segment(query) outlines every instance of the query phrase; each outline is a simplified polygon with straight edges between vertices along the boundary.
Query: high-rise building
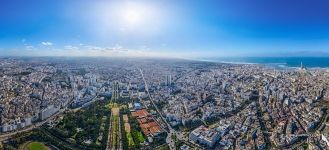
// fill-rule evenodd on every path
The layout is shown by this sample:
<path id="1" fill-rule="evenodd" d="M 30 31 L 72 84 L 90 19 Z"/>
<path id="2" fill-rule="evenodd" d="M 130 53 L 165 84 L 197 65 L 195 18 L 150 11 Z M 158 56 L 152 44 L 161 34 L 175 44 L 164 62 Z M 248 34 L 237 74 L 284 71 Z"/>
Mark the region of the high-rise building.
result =
<path id="1" fill-rule="evenodd" d="M 168 86 L 172 84 L 172 79 L 171 75 L 167 75 L 166 78 L 166 85 Z"/>

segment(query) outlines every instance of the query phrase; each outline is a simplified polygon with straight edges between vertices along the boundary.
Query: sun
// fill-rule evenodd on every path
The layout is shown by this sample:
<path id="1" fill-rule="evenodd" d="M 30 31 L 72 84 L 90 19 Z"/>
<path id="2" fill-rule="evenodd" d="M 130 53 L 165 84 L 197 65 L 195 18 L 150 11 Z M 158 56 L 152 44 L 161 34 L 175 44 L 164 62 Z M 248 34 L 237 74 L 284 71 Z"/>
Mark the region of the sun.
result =
<path id="1" fill-rule="evenodd" d="M 141 22 L 142 20 L 141 15 L 142 17 L 141 13 L 142 12 L 135 9 L 132 10 L 126 10 L 128 11 L 124 12 L 124 14 L 123 18 L 125 22 L 131 25 L 135 25 Z"/>
<path id="2" fill-rule="evenodd" d="M 147 9 L 144 7 L 139 5 L 133 4 L 135 5 L 129 4 L 131 5 L 127 5 L 121 8 L 120 12 L 121 16 L 121 18 L 124 24 L 131 26 L 135 26 L 140 24 L 144 22 L 147 16 L 148 16 L 146 12 L 147 12 Z"/>
<path id="3" fill-rule="evenodd" d="M 122 35 L 132 34 L 139 33 L 139 35 L 153 34 L 158 33 L 165 23 L 165 15 L 160 7 L 156 5 L 152 5 L 152 3 L 147 3 L 146 1 L 140 2 L 142 1 L 118 1 L 114 2 L 110 1 L 112 2 L 107 2 L 95 4 L 94 8 L 95 10 L 92 17 L 92 21 L 96 22 L 95 25 L 101 34 L 107 35 L 108 32 L 115 33 Z"/>

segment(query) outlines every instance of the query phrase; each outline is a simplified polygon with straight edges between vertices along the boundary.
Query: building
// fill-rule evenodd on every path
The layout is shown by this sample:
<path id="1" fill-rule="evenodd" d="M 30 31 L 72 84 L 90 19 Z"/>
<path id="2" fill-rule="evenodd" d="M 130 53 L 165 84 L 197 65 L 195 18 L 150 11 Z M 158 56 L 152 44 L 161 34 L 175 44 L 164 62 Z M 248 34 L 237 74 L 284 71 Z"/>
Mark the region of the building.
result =
<path id="1" fill-rule="evenodd" d="M 327 145 L 328 147 L 329 145 L 329 134 L 321 134 L 321 140 L 323 140 Z"/>
<path id="2" fill-rule="evenodd" d="M 13 122 L 9 122 L 11 123 L 6 123 L 2 125 L 2 132 L 6 132 L 13 131 L 17 129 L 17 125 Z"/>
<path id="3" fill-rule="evenodd" d="M 134 103 L 134 109 L 138 110 L 141 109 L 142 109 L 142 105 L 139 103 Z"/>
<path id="4" fill-rule="evenodd" d="M 180 150 L 189 150 L 190 148 L 188 145 L 184 144 L 184 145 L 180 147 Z"/>
<path id="5" fill-rule="evenodd" d="M 43 120 L 47 119 L 48 118 L 60 110 L 59 109 L 59 108 L 53 106 L 55 105 L 49 105 L 48 107 L 42 110 L 41 109 L 40 115 L 40 119 Z"/>
<path id="6" fill-rule="evenodd" d="M 189 134 L 189 138 L 190 140 L 195 142 L 196 143 L 204 144 L 208 146 L 209 147 L 213 147 L 218 140 L 219 140 L 220 136 L 218 132 L 214 130 L 206 128 L 206 127 L 202 125 L 203 126 L 201 126 L 194 130 Z"/>
<path id="7" fill-rule="evenodd" d="M 125 90 L 122 90 L 120 94 L 120 96 L 124 98 L 128 98 L 130 95 L 129 91 Z"/>
<path id="8" fill-rule="evenodd" d="M 167 75 L 166 78 L 166 85 L 169 86 L 172 84 L 172 79 L 171 75 Z"/>

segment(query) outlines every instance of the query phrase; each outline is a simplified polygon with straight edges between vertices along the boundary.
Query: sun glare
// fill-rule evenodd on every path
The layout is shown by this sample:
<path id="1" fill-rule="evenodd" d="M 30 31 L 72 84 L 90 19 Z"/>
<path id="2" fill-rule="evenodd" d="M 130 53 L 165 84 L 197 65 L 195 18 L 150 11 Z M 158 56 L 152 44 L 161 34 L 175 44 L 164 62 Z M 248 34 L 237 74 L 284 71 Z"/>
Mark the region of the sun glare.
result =
<path id="1" fill-rule="evenodd" d="M 138 25 L 139 24 L 143 23 L 143 21 L 146 21 L 142 18 L 147 18 L 147 12 L 146 14 L 147 9 L 144 7 L 140 5 L 134 4 L 129 4 L 131 5 L 126 5 L 122 7 L 120 11 L 121 17 L 122 20 L 125 25 L 134 26 Z"/>
<path id="2" fill-rule="evenodd" d="M 131 25 L 137 24 L 141 22 L 139 21 L 143 21 L 141 19 L 141 12 L 135 9 L 131 10 L 126 10 L 128 11 L 124 12 L 124 14 L 123 18 L 125 22 Z"/>
<path id="3" fill-rule="evenodd" d="M 138 36 L 154 35 L 160 33 L 165 24 L 166 17 L 161 8 L 156 5 L 152 5 L 152 3 L 140 2 L 125 1 L 123 2 L 107 2 L 95 4 L 94 7 L 95 12 L 90 18 L 95 22 L 94 24 L 97 30 L 96 34 L 104 36 L 108 36 L 109 33 L 114 34 L 126 35 L 129 34 L 138 34 Z"/>

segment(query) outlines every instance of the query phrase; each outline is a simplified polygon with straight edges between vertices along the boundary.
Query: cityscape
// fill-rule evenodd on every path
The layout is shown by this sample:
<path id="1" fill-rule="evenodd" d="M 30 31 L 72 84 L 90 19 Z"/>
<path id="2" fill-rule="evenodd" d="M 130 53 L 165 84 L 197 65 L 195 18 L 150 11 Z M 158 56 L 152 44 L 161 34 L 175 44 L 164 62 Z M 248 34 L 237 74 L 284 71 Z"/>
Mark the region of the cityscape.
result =
<path id="1" fill-rule="evenodd" d="M 281 0 L 178 0 L 70 0 L 25 0 L 0 1 L 0 150 L 329 150 L 329 1 L 321 0 L 304 1 L 298 0 L 285 1 Z"/>
<path id="2" fill-rule="evenodd" d="M 61 58 L 1 58 L 0 64 L 1 86 L 0 96 L 1 100 L 1 132 L 0 137 L 3 149 L 15 149 L 35 141 L 44 142 L 49 149 L 200 149 L 298 149 L 302 148 L 317 149 L 329 149 L 329 128 L 328 124 L 329 118 L 327 111 L 329 107 L 328 79 L 329 73 L 326 69 L 308 69 L 301 64 L 300 68 L 285 70 L 272 69 L 262 65 L 242 64 L 231 64 L 175 59 L 162 59 L 74 58 L 68 60 Z"/>

